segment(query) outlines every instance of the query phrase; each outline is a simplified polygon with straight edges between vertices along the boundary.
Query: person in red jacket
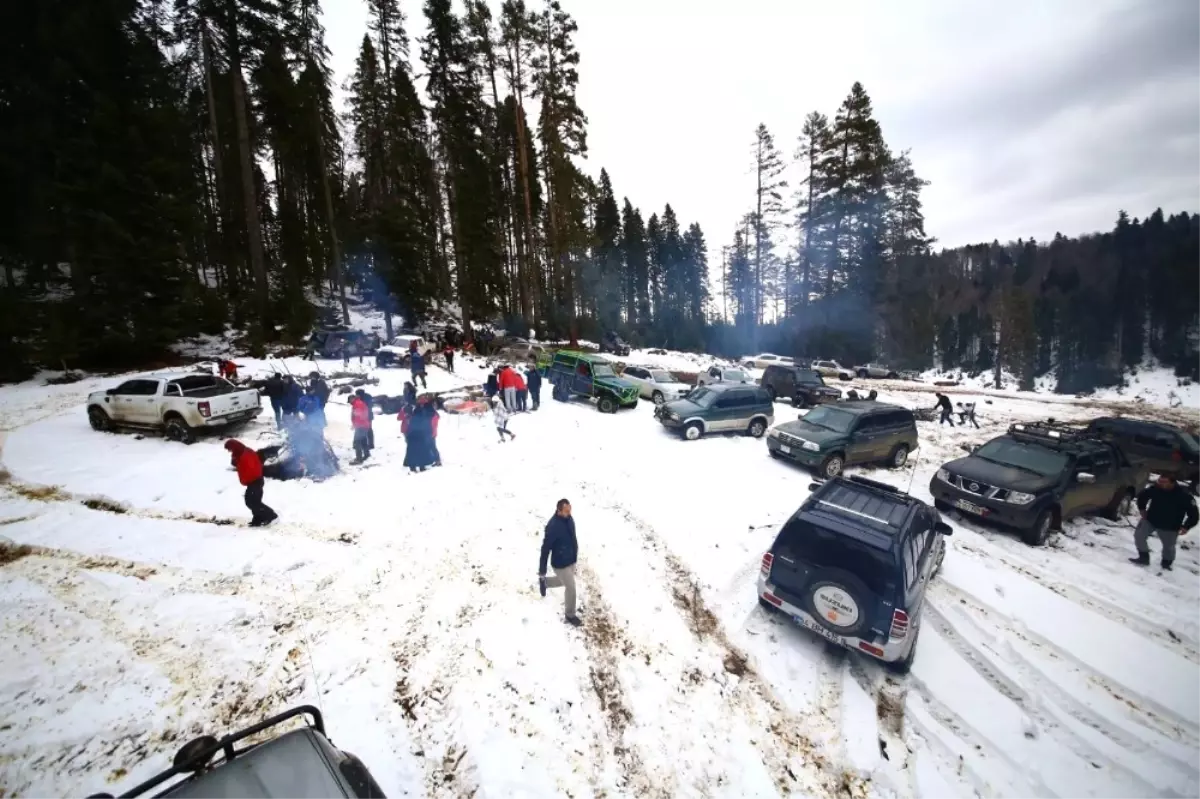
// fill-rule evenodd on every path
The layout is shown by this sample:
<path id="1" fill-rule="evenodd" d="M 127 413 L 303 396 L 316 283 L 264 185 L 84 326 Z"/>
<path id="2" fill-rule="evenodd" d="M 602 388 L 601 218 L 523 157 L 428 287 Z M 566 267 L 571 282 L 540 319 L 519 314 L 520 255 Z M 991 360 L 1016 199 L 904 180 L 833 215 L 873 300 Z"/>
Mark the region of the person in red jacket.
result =
<path id="1" fill-rule="evenodd" d="M 498 384 L 503 396 L 505 406 L 508 411 L 513 412 L 517 411 L 517 392 L 516 373 L 510 366 L 504 366 L 501 371 L 498 378 Z"/>
<path id="2" fill-rule="evenodd" d="M 263 502 L 264 482 L 262 461 L 256 452 L 237 440 L 232 439 L 225 442 L 225 449 L 230 452 L 232 465 L 236 468 L 240 482 L 245 488 L 244 502 L 252 514 L 251 527 L 265 526 L 277 518 L 277 513 Z"/>
<path id="3" fill-rule="evenodd" d="M 351 463 L 362 463 L 370 456 L 370 438 L 371 416 L 369 407 L 361 396 L 353 395 L 351 399 L 351 420 L 353 431 L 353 445 L 356 455 L 356 460 Z"/>
<path id="4" fill-rule="evenodd" d="M 512 369 L 516 391 L 517 398 L 516 402 L 518 411 L 523 412 L 527 411 L 527 404 L 528 390 L 526 382 L 519 371 Z"/>

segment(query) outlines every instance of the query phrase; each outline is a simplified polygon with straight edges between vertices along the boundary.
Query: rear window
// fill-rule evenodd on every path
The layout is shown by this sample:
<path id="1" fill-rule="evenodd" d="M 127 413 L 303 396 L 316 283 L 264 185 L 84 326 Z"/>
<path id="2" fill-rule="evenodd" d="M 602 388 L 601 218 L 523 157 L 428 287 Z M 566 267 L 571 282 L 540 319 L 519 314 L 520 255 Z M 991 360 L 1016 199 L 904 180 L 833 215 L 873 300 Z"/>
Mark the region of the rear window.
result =
<path id="1" fill-rule="evenodd" d="M 875 548 L 848 537 L 831 532 L 821 527 L 793 518 L 785 526 L 776 540 L 773 552 L 777 555 L 784 555 L 813 567 L 844 570 L 854 575 L 864 582 L 870 590 L 878 595 L 886 596 L 892 592 L 896 586 L 898 568 L 890 551 Z"/>
<path id="2" fill-rule="evenodd" d="M 796 369 L 796 380 L 803 382 L 815 383 L 824 385 L 823 379 L 820 374 L 810 369 Z"/>

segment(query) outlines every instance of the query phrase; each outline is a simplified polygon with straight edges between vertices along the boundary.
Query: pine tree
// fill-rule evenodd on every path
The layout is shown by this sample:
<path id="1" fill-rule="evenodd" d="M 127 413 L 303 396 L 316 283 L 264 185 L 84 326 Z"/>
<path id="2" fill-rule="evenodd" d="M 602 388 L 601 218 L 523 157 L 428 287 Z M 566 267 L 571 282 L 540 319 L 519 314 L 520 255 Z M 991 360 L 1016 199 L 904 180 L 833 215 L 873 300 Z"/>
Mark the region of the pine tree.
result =
<path id="1" fill-rule="evenodd" d="M 830 133 L 828 119 L 824 114 L 813 112 L 806 117 L 795 156 L 805 174 L 796 193 L 798 241 L 799 250 L 797 254 L 798 274 L 794 295 L 788 304 L 789 310 L 798 311 L 810 304 L 816 285 L 815 280 L 827 263 L 829 254 L 821 245 L 827 238 L 828 217 L 831 211 L 828 190 L 828 178 L 818 170 L 822 155 L 828 150 Z"/>
<path id="2" fill-rule="evenodd" d="M 635 209 L 625 197 L 622 212 L 622 232 L 621 245 L 623 253 L 627 278 L 626 298 L 628 319 L 630 326 L 639 329 L 649 323 L 651 314 L 649 291 L 649 258 L 646 237 L 646 230 L 639 210 Z"/>
<path id="3" fill-rule="evenodd" d="M 593 257 L 598 278 L 597 299 L 598 319 L 603 330 L 615 330 L 621 320 L 622 304 L 622 287 L 628 283 L 625 273 L 620 243 L 622 227 L 621 213 L 618 209 L 608 173 L 601 169 L 595 213 Z"/>
<path id="4" fill-rule="evenodd" d="M 653 324 L 662 318 L 664 302 L 663 292 L 664 266 L 664 237 L 658 214 L 652 214 L 646 224 L 647 278 L 649 312 L 643 321 L 647 324 Z"/>
<path id="5" fill-rule="evenodd" d="M 754 295 L 754 312 L 755 325 L 762 324 L 766 298 L 772 291 L 773 277 L 770 273 L 770 258 L 764 258 L 764 246 L 769 252 L 771 231 L 778 225 L 784 210 L 782 191 L 788 185 L 782 176 L 786 166 L 765 124 L 760 123 L 755 132 L 753 163 L 755 176 L 754 253 L 755 290 Z"/>

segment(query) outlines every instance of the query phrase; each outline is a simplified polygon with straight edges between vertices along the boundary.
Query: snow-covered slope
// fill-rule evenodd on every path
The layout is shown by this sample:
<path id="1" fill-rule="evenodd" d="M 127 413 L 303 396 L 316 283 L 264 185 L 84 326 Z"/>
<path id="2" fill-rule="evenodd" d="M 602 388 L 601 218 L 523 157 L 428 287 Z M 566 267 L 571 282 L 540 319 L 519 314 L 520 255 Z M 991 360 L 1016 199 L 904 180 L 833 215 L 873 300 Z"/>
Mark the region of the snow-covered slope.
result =
<path id="1" fill-rule="evenodd" d="M 0 390 L 7 483 L 0 486 L 0 535 L 31 548 L 0 564 L 0 787 L 6 795 L 116 793 L 166 767 L 180 744 L 203 731 L 218 735 L 304 701 L 322 706 L 333 742 L 363 758 L 389 796 L 620 796 L 1184 796 L 1200 793 L 1200 559 L 1188 535 L 1173 573 L 1131 567 L 1132 522 L 1074 521 L 1044 549 L 1028 548 L 1012 535 L 956 518 L 944 570 L 932 586 L 913 674 L 895 678 L 867 659 L 836 650 L 757 606 L 753 585 L 759 562 L 781 523 L 808 494 L 809 474 L 768 457 L 763 442 L 734 435 L 684 442 L 658 428 L 649 404 L 608 416 L 583 403 L 551 403 L 511 421 L 516 441 L 499 444 L 489 419 L 443 416 L 438 442 L 446 466 L 419 475 L 406 472 L 397 420 L 377 418 L 375 457 L 325 482 L 268 483 L 266 498 L 282 518 L 265 531 L 246 528 L 240 488 L 218 438 L 182 445 L 90 431 L 80 403 L 87 391 L 121 378 L 47 388 L 30 384 Z M 873 473 L 924 498 L 935 468 L 1018 419 L 1085 417 L 1098 409 L 1080 400 L 980 395 L 980 431 L 920 424 L 922 446 L 905 471 Z M 562 624 L 560 591 L 541 599 L 534 584 L 542 528 L 561 496 L 572 501 L 580 539 L 581 630 Z M 480 382 L 484 362 L 458 360 L 458 376 L 430 367 L 431 390 Z M 928 387 L 876 382 L 884 398 L 912 406 L 933 405 Z M 349 460 L 349 408 L 330 406 L 329 440 Z M 238 435 L 255 445 L 275 439 L 265 418 Z M 408 372 L 387 370 L 376 393 L 397 393 Z M 312 365 L 289 359 L 287 369 L 306 374 Z M 779 403 L 777 421 L 799 413 Z M 269 364 L 238 359 L 251 372 Z"/>

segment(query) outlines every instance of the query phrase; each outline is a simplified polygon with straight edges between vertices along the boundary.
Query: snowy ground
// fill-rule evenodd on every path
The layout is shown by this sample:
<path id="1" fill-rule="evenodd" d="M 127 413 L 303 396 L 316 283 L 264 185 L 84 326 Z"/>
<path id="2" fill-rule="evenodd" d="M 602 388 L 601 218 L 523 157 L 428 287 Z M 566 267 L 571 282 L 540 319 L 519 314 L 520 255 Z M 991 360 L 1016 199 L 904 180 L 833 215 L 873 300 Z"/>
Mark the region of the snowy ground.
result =
<path id="1" fill-rule="evenodd" d="M 1174 573 L 1133 568 L 1131 522 L 1074 521 L 1044 549 L 1031 549 L 1009 534 L 954 518 L 946 567 L 933 585 L 916 663 L 907 679 L 890 676 L 869 659 L 836 650 L 756 606 L 753 578 L 777 528 L 808 494 L 809 474 L 767 457 L 763 442 L 737 436 L 685 442 L 660 430 L 647 402 L 611 417 L 581 403 L 554 403 L 512 420 L 516 441 L 499 445 L 488 420 L 444 415 L 438 441 L 446 466 L 415 476 L 400 468 L 404 450 L 395 418 L 377 419 L 375 458 L 324 483 L 269 483 L 265 497 L 282 519 L 266 531 L 246 528 L 240 489 L 218 438 L 185 447 L 153 438 L 91 432 L 81 407 L 85 392 L 120 381 L 112 377 L 50 388 L 32 382 L 0 390 L 4 483 L 0 488 L 0 534 L 21 546 L 0 559 L 0 796 L 116 793 L 168 766 L 175 749 L 201 731 L 220 734 L 301 702 L 321 705 L 334 743 L 362 757 L 389 796 L 559 797 L 620 796 L 1193 796 L 1200 793 L 1200 566 L 1193 536 L 1186 537 Z M 1081 418 L 1126 407 L 1068 399 L 980 395 L 981 431 L 921 424 L 922 447 L 906 470 L 876 474 L 923 497 L 934 469 L 1017 418 Z M 572 500 L 579 532 L 582 630 L 562 624 L 560 593 L 541 599 L 533 586 L 541 529 L 560 496 Z M 884 400 L 931 407 L 928 387 L 876 381 Z M 482 361 L 460 362 L 458 377 L 430 368 L 431 390 L 480 382 Z M 331 406 L 329 438 L 348 457 L 349 409 Z M 274 439 L 265 419 L 238 435 L 256 444 Z M 398 393 L 407 372 L 391 370 L 375 393 Z M 1182 418 L 1188 411 L 1143 407 L 1156 418 Z M 779 403 L 777 422 L 799 413 Z M 252 372 L 265 364 L 239 359 Z"/>

